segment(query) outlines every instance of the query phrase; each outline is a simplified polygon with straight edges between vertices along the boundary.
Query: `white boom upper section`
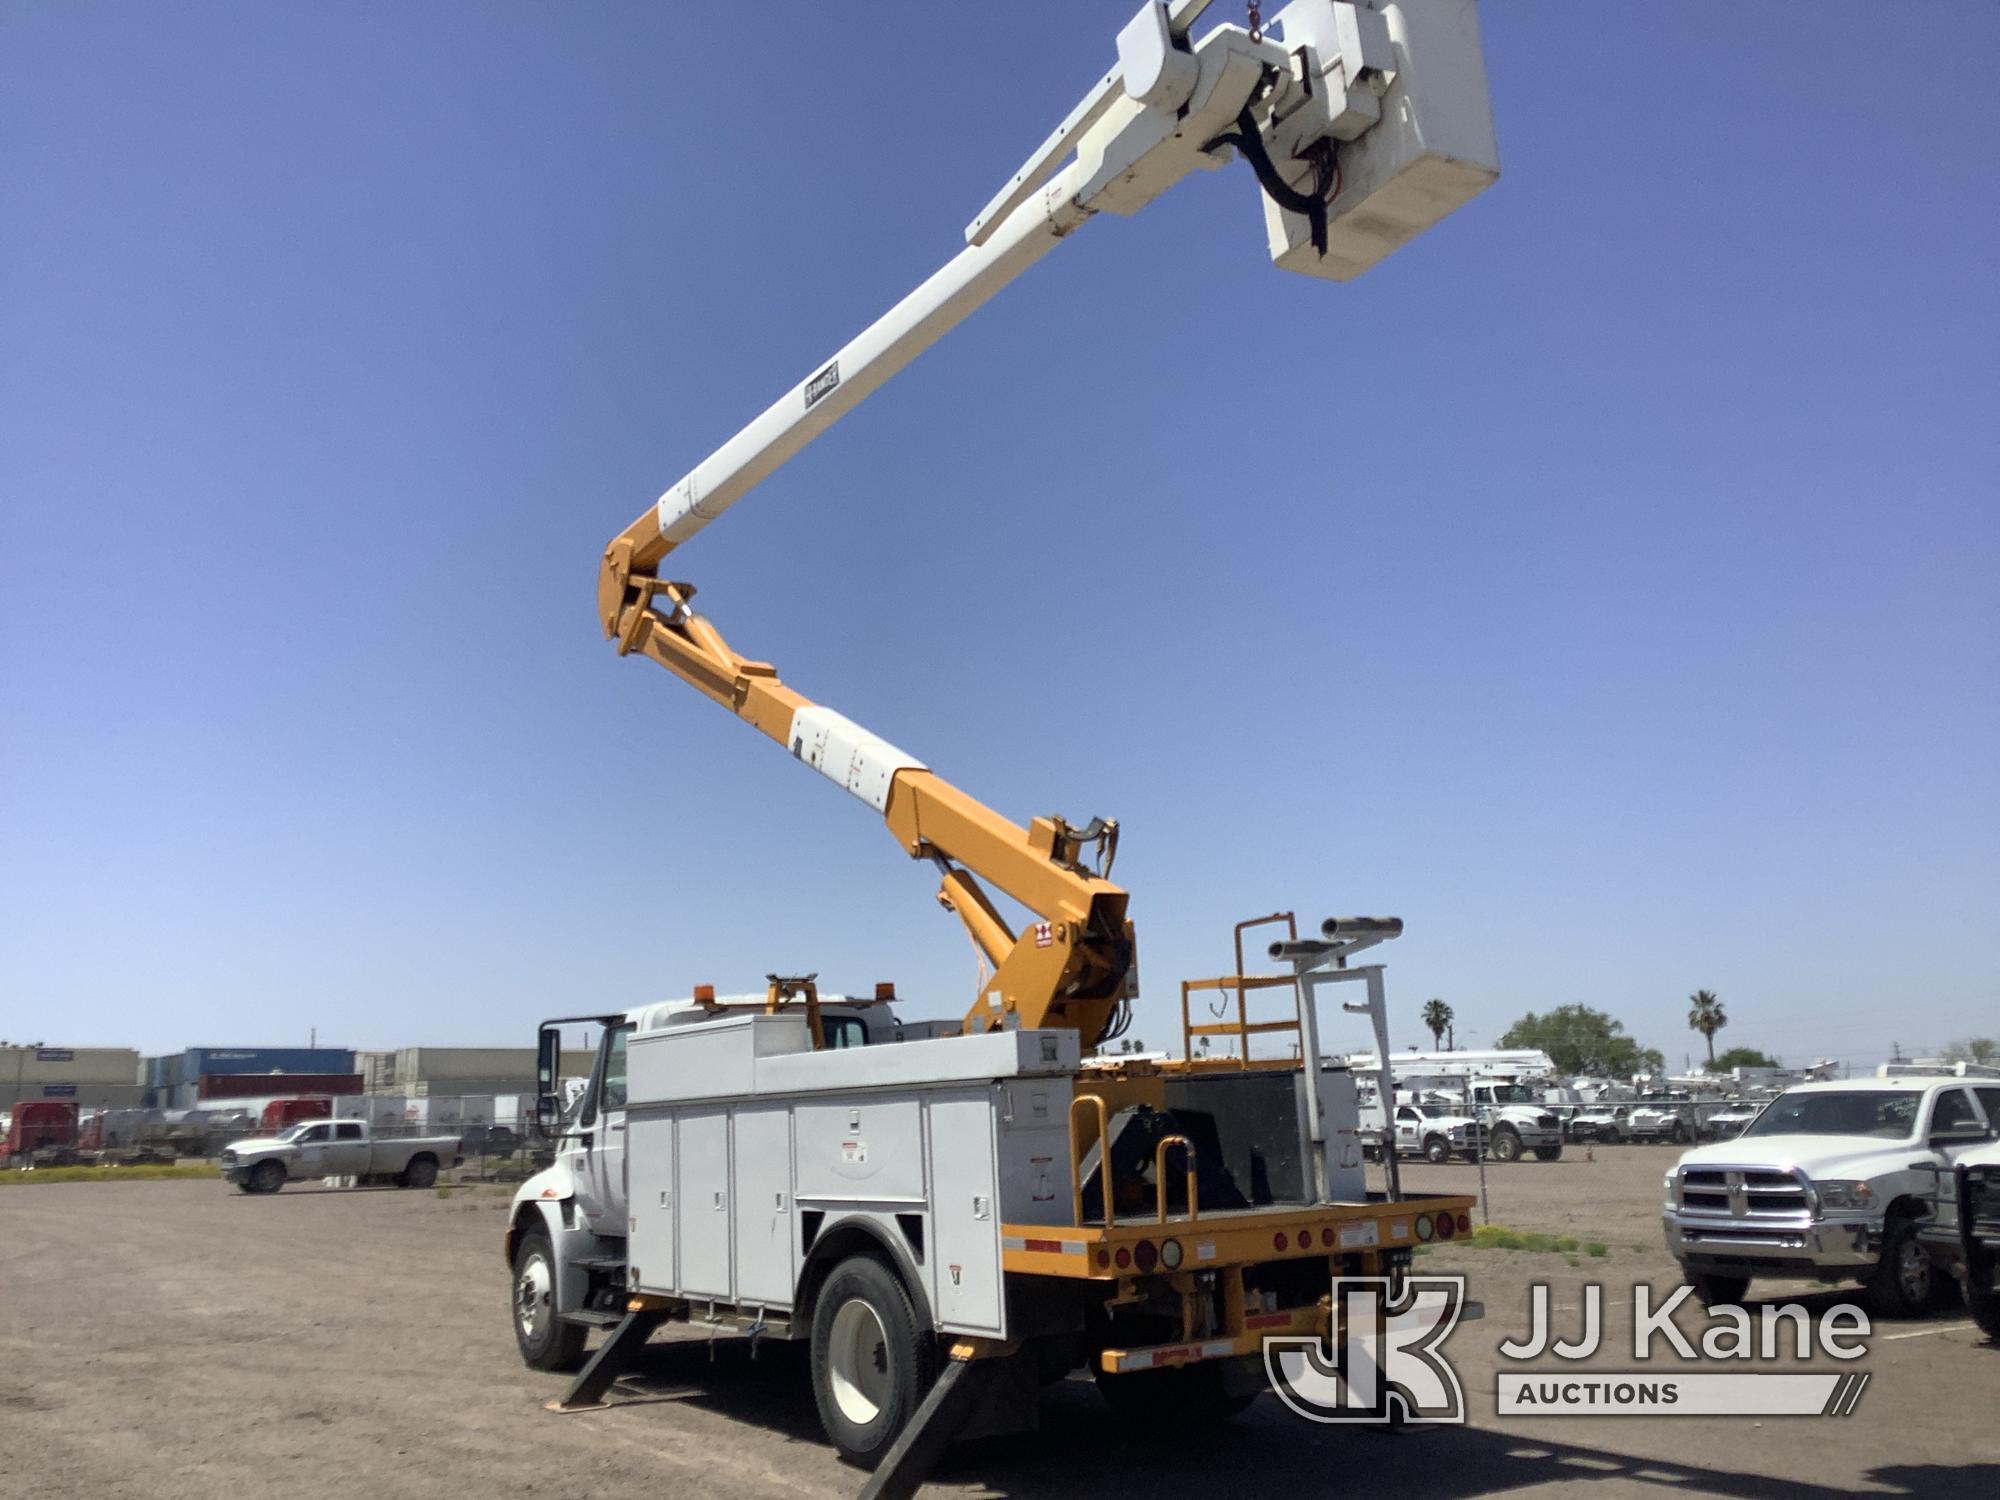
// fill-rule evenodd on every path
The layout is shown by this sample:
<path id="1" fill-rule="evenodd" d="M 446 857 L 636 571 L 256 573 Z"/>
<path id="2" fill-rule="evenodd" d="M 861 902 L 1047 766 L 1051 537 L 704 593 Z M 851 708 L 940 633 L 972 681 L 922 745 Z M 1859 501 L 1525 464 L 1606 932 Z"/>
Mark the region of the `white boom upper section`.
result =
<path id="1" fill-rule="evenodd" d="M 1242 148 L 1265 185 L 1267 233 L 1275 265 L 1335 280 L 1349 280 L 1491 185 L 1499 168 L 1474 0 L 1296 0 L 1276 14 L 1262 38 L 1225 24 L 1194 41 L 1186 33 L 1208 0 L 1149 0 L 1118 36 L 1118 62 L 967 229 L 968 247 L 660 496 L 658 531 L 670 548 L 683 544 L 1095 213 L 1133 214 L 1194 170 L 1220 168 Z"/>

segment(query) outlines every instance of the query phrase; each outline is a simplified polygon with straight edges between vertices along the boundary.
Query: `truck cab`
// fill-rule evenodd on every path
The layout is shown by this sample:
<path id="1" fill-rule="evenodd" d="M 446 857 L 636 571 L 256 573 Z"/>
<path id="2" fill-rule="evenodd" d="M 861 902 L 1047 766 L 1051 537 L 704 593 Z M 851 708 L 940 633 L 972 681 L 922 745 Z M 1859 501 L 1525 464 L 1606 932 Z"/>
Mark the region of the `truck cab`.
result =
<path id="1" fill-rule="evenodd" d="M 1545 1108 L 1533 1089 L 1516 1081 L 1470 1081 L 1466 1091 L 1471 1110 L 1487 1129 L 1489 1155 L 1501 1162 L 1517 1161 L 1529 1150 L 1541 1161 L 1557 1161 L 1563 1153 L 1563 1132 L 1560 1117 Z"/>

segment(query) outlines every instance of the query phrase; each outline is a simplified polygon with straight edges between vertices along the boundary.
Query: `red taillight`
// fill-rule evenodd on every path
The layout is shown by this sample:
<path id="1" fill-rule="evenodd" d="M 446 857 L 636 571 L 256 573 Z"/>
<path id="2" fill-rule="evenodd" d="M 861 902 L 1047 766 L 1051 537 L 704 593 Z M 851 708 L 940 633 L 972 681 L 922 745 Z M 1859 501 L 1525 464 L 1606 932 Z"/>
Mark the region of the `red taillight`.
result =
<path id="1" fill-rule="evenodd" d="M 1150 1241 L 1140 1240 L 1134 1248 L 1134 1259 L 1138 1270 L 1142 1273 L 1151 1273 L 1157 1264 L 1158 1256 L 1155 1246 Z"/>
<path id="2" fill-rule="evenodd" d="M 1335 1233 L 1331 1226 L 1323 1227 L 1320 1233 L 1320 1240 L 1323 1247 L 1331 1248 L 1335 1242 Z"/>
<path id="3" fill-rule="evenodd" d="M 1115 1250 L 1115 1264 L 1120 1269 L 1128 1268 L 1131 1263 L 1131 1252 L 1126 1248 L 1121 1246 Z"/>
<path id="4" fill-rule="evenodd" d="M 1435 1223 L 1436 1232 L 1438 1240 L 1449 1240 L 1454 1237 L 1456 1230 L 1455 1218 L 1449 1213 L 1438 1214 Z"/>
<path id="5" fill-rule="evenodd" d="M 1111 1262 L 1110 1252 L 1101 1248 L 1096 1251 L 1096 1262 L 1099 1268 L 1107 1268 Z"/>
<path id="6" fill-rule="evenodd" d="M 1282 1252 L 1288 1248 L 1289 1242 L 1287 1234 L 1281 1230 L 1273 1235 L 1273 1243 L 1276 1250 Z"/>
<path id="7" fill-rule="evenodd" d="M 1470 1233 L 1472 1228 L 1469 1214 L 1461 1212 L 1456 1216 L 1457 1230 L 1462 1233 Z"/>

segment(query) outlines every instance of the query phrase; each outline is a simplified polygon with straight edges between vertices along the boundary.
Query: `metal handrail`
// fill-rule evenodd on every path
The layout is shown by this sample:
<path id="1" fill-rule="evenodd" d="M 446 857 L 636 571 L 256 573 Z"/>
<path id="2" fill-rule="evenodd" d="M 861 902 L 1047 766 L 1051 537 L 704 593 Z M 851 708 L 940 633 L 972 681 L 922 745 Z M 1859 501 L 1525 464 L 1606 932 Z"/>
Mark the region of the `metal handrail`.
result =
<path id="1" fill-rule="evenodd" d="M 1075 1122 L 1077 1106 L 1087 1104 L 1096 1109 L 1100 1155 L 1100 1174 L 1104 1213 L 1104 1229 L 1113 1228 L 1113 1198 L 1109 1166 L 1108 1114 L 1105 1099 L 1094 1092 L 1075 1095 L 1070 1103 L 1068 1120 L 1072 1198 L 1072 1222 L 1078 1227 L 1083 1227 L 1083 1191 L 1081 1170 L 1082 1152 L 1079 1148 Z"/>
<path id="2" fill-rule="evenodd" d="M 1176 1143 L 1186 1151 L 1186 1169 L 1187 1221 L 1192 1222 L 1198 1218 L 1197 1152 L 1191 1141 L 1183 1135 L 1171 1134 L 1160 1138 L 1156 1146 L 1155 1159 L 1156 1202 L 1157 1209 L 1156 1222 L 1162 1224 L 1168 1223 L 1165 1160 L 1167 1149 Z"/>

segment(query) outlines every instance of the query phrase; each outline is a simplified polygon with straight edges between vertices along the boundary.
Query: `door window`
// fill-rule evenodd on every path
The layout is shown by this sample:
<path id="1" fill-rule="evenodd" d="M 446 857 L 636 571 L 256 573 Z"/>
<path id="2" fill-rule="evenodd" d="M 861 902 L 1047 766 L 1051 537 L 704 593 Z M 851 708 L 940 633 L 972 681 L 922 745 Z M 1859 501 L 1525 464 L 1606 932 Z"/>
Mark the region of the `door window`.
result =
<path id="1" fill-rule="evenodd" d="M 1981 1122 L 1967 1092 L 1962 1089 L 1951 1089 L 1940 1093 L 1935 1104 L 1931 1127 L 1933 1133 L 1958 1129 L 1967 1125 L 1980 1126 Z"/>
<path id="2" fill-rule="evenodd" d="M 1978 1087 L 1974 1091 L 1985 1110 L 1989 1129 L 2000 1130 L 2000 1085 Z"/>
<path id="3" fill-rule="evenodd" d="M 606 1112 L 624 1110 L 627 1102 L 627 1048 L 630 1032 L 630 1027 L 621 1027 L 613 1032 L 607 1052 L 602 1094 L 603 1108 Z"/>
<path id="4" fill-rule="evenodd" d="M 342 1123 L 335 1127 L 336 1139 L 343 1141 L 359 1141 L 363 1139 L 363 1133 L 362 1126 L 358 1123 Z"/>
<path id="5" fill-rule="evenodd" d="M 323 1124 L 309 1128 L 301 1138 L 301 1144 L 325 1143 L 329 1137 L 329 1128 Z"/>

